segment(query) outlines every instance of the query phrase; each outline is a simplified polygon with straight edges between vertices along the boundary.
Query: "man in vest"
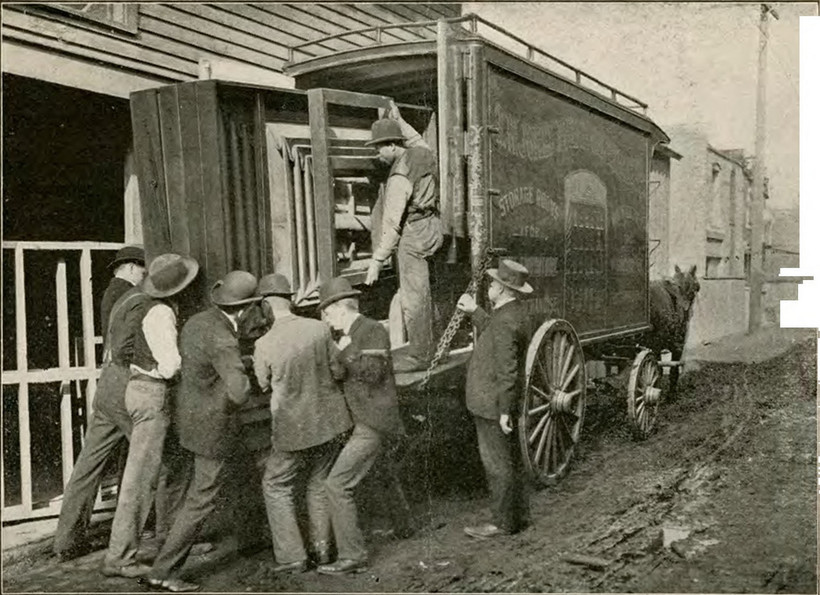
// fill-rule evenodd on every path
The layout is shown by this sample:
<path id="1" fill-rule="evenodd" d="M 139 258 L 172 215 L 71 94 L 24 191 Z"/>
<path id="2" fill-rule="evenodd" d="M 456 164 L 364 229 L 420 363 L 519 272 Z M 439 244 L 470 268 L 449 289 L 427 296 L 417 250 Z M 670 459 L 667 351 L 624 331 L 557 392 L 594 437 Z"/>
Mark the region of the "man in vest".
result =
<path id="1" fill-rule="evenodd" d="M 184 326 L 179 340 L 182 362 L 181 378 L 175 401 L 175 419 L 180 444 L 188 453 L 188 464 L 193 471 L 184 502 L 176 516 L 165 543 L 161 547 L 146 582 L 151 587 L 176 592 L 196 591 L 200 586 L 183 580 L 178 575 L 190 553 L 201 528 L 216 506 L 217 499 L 229 472 L 228 466 L 240 464 L 234 458 L 239 452 L 239 421 L 236 414 L 250 396 L 251 385 L 241 358 L 239 342 L 239 321 L 244 310 L 260 298 L 255 296 L 257 281 L 254 275 L 245 271 L 232 271 L 215 284 L 211 291 L 212 307 L 191 317 Z"/>
<path id="2" fill-rule="evenodd" d="M 66 487 L 54 541 L 53 551 L 61 561 L 66 561 L 86 553 L 88 546 L 85 539 L 97 494 L 108 459 L 117 448 L 126 443 L 131 434 L 132 422 L 123 402 L 134 354 L 134 344 L 144 312 L 144 305 L 150 299 L 138 286 L 138 259 L 143 254 L 141 249 L 131 247 L 131 251 L 121 250 L 113 264 L 120 263 L 117 267 L 117 275 L 106 290 L 105 297 L 110 299 L 114 294 L 121 296 L 108 306 L 104 297 L 103 310 L 107 324 L 103 328 L 105 357 L 101 373 L 95 392 L 92 415 L 88 425 L 84 445 L 74 466 L 71 477 Z"/>
<path id="3" fill-rule="evenodd" d="M 397 108 L 392 104 L 389 117 L 373 122 L 370 140 L 366 144 L 376 147 L 379 160 L 391 166 L 384 192 L 384 204 L 381 225 L 381 237 L 374 241 L 374 251 L 365 281 L 369 286 L 376 282 L 385 262 L 397 251 L 401 308 L 409 344 L 407 357 L 396 358 L 395 369 L 398 373 L 423 369 L 429 364 L 433 349 L 432 306 L 428 260 L 442 245 L 443 238 L 439 216 L 438 165 L 436 158 L 420 135 L 401 118 Z"/>
<path id="4" fill-rule="evenodd" d="M 194 259 L 176 254 L 163 254 L 154 259 L 149 266 L 148 275 L 143 284 L 143 291 L 149 296 L 135 337 L 133 358 L 130 367 L 130 377 L 125 393 L 125 405 L 132 422 L 131 440 L 111 532 L 109 546 L 102 569 L 104 576 L 138 577 L 148 572 L 151 568 L 137 562 L 136 556 L 142 531 L 154 496 L 161 464 L 164 440 L 169 424 L 168 385 L 180 369 L 181 359 L 177 344 L 177 299 L 179 294 L 192 283 L 198 272 L 198 264 Z"/>
<path id="5" fill-rule="evenodd" d="M 529 339 L 526 311 L 520 300 L 523 295 L 531 293 L 533 289 L 526 280 L 528 273 L 526 268 L 511 260 L 502 260 L 497 269 L 489 269 L 486 274 L 492 279 L 488 289 L 488 297 L 493 309 L 489 316 L 469 294 L 462 295 L 456 306 L 461 310 L 471 314 L 479 334 L 468 366 L 466 382 L 466 405 L 474 418 L 480 455 L 490 487 L 492 522 L 476 527 L 467 527 L 463 530 L 468 536 L 484 539 L 515 533 L 525 528 L 529 522 L 527 479 L 513 425 L 517 412 L 516 408 L 521 389 L 522 372 Z"/>
<path id="6" fill-rule="evenodd" d="M 269 331 L 255 343 L 254 369 L 260 388 L 270 394 L 272 434 L 270 454 L 266 462 L 262 485 L 277 565 L 271 571 L 279 573 L 305 572 L 309 564 L 309 553 L 305 547 L 297 520 L 295 501 L 296 484 L 306 478 L 305 497 L 309 519 L 308 535 L 312 557 L 317 564 L 328 564 L 331 530 L 324 483 L 338 451 L 338 437 L 353 426 L 342 391 L 333 379 L 340 377 L 344 371 L 328 325 L 320 321 L 298 316 L 291 311 L 291 289 L 288 280 L 278 273 L 261 278 L 258 291 L 270 308 L 274 322 Z"/>
<path id="7" fill-rule="evenodd" d="M 100 311 L 101 315 L 101 328 L 102 336 L 105 337 L 107 332 L 110 313 L 113 306 L 123 294 L 141 283 L 145 276 L 145 261 L 144 250 L 141 246 L 131 245 L 122 248 L 118 251 L 114 259 L 109 265 L 109 269 L 113 270 L 114 274 L 103 295 Z"/>

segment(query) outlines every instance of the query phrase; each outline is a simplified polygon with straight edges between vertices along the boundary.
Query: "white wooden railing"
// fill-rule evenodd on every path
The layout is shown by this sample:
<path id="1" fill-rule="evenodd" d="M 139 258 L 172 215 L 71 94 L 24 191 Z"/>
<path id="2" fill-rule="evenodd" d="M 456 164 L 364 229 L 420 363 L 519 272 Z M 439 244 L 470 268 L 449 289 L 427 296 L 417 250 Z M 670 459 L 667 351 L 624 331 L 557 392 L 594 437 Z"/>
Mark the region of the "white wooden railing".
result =
<path id="1" fill-rule="evenodd" d="M 85 399 L 87 415 L 86 420 L 90 418 L 99 370 L 97 365 L 96 346 L 102 339 L 95 334 L 92 283 L 92 251 L 116 251 L 124 245 L 119 243 L 83 242 L 2 242 L 3 250 L 12 250 L 14 255 L 14 279 L 16 343 L 16 370 L 3 370 L 2 387 L 18 386 L 18 398 L 21 504 L 5 506 L 6 463 L 2 461 L 3 473 L 0 482 L 0 500 L 3 506 L 3 522 L 55 515 L 59 513 L 61 498 L 54 499 L 49 506 L 35 509 L 32 496 L 31 415 L 29 397 L 29 387 L 33 384 L 60 382 L 60 426 L 63 487 L 67 482 L 73 468 L 74 457 L 71 394 L 70 383 L 87 381 Z M 25 271 L 25 253 L 34 251 L 47 251 L 72 253 L 81 252 L 79 265 L 82 324 L 81 348 L 83 365 L 71 365 L 67 268 L 65 258 L 58 258 L 55 273 L 55 286 L 57 321 L 58 367 L 46 369 L 29 369 L 26 308 L 27 304 L 25 281 L 27 272 L 42 276 L 47 271 Z"/>

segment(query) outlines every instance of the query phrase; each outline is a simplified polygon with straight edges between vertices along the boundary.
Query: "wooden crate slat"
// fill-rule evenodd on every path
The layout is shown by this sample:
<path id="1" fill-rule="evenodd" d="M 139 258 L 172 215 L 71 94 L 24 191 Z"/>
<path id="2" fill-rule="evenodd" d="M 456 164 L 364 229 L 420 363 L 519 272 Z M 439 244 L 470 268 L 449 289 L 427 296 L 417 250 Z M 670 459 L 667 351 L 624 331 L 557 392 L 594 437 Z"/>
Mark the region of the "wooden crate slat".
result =
<path id="1" fill-rule="evenodd" d="M 178 85 L 160 87 L 158 91 L 159 118 L 165 185 L 165 194 L 169 224 L 171 247 L 173 251 L 187 255 L 191 253 L 188 229 L 186 202 L 185 171 L 183 157 L 180 108 L 178 100 Z"/>
<path id="2" fill-rule="evenodd" d="M 166 200 L 165 175 L 161 141 L 157 99 L 156 91 L 149 90 L 132 94 L 131 102 L 132 125 L 140 195 L 142 224 L 145 235 L 144 241 L 147 260 L 171 249 L 171 237 Z"/>

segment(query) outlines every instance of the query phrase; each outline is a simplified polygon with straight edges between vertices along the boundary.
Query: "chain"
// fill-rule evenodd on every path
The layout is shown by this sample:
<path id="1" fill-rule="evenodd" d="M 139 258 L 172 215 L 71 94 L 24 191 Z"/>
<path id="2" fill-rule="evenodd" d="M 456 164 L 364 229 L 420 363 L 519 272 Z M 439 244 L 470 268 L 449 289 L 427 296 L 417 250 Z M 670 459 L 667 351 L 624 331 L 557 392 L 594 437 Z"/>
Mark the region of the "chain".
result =
<path id="1" fill-rule="evenodd" d="M 438 342 L 434 356 L 431 361 L 420 384 L 420 388 L 424 389 L 431 379 L 433 370 L 437 367 L 440 362 L 449 352 L 449 348 L 459 328 L 465 317 L 465 312 L 457 308 L 451 317 L 443 333 Z M 484 275 L 492 262 L 493 255 L 491 249 L 485 249 L 483 257 L 478 268 L 474 273 L 464 293 L 475 294 Z"/>

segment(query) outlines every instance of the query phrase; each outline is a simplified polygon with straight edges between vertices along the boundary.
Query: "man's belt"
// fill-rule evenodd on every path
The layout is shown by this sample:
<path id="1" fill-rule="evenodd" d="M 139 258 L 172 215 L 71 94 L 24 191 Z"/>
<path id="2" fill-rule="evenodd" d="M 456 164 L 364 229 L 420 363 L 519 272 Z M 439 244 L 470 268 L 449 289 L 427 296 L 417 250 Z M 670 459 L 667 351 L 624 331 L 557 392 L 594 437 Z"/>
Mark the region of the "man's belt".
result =
<path id="1" fill-rule="evenodd" d="M 406 220 L 408 224 L 409 223 L 421 220 L 438 215 L 436 210 L 424 210 L 422 211 L 417 211 L 409 212 Z"/>

